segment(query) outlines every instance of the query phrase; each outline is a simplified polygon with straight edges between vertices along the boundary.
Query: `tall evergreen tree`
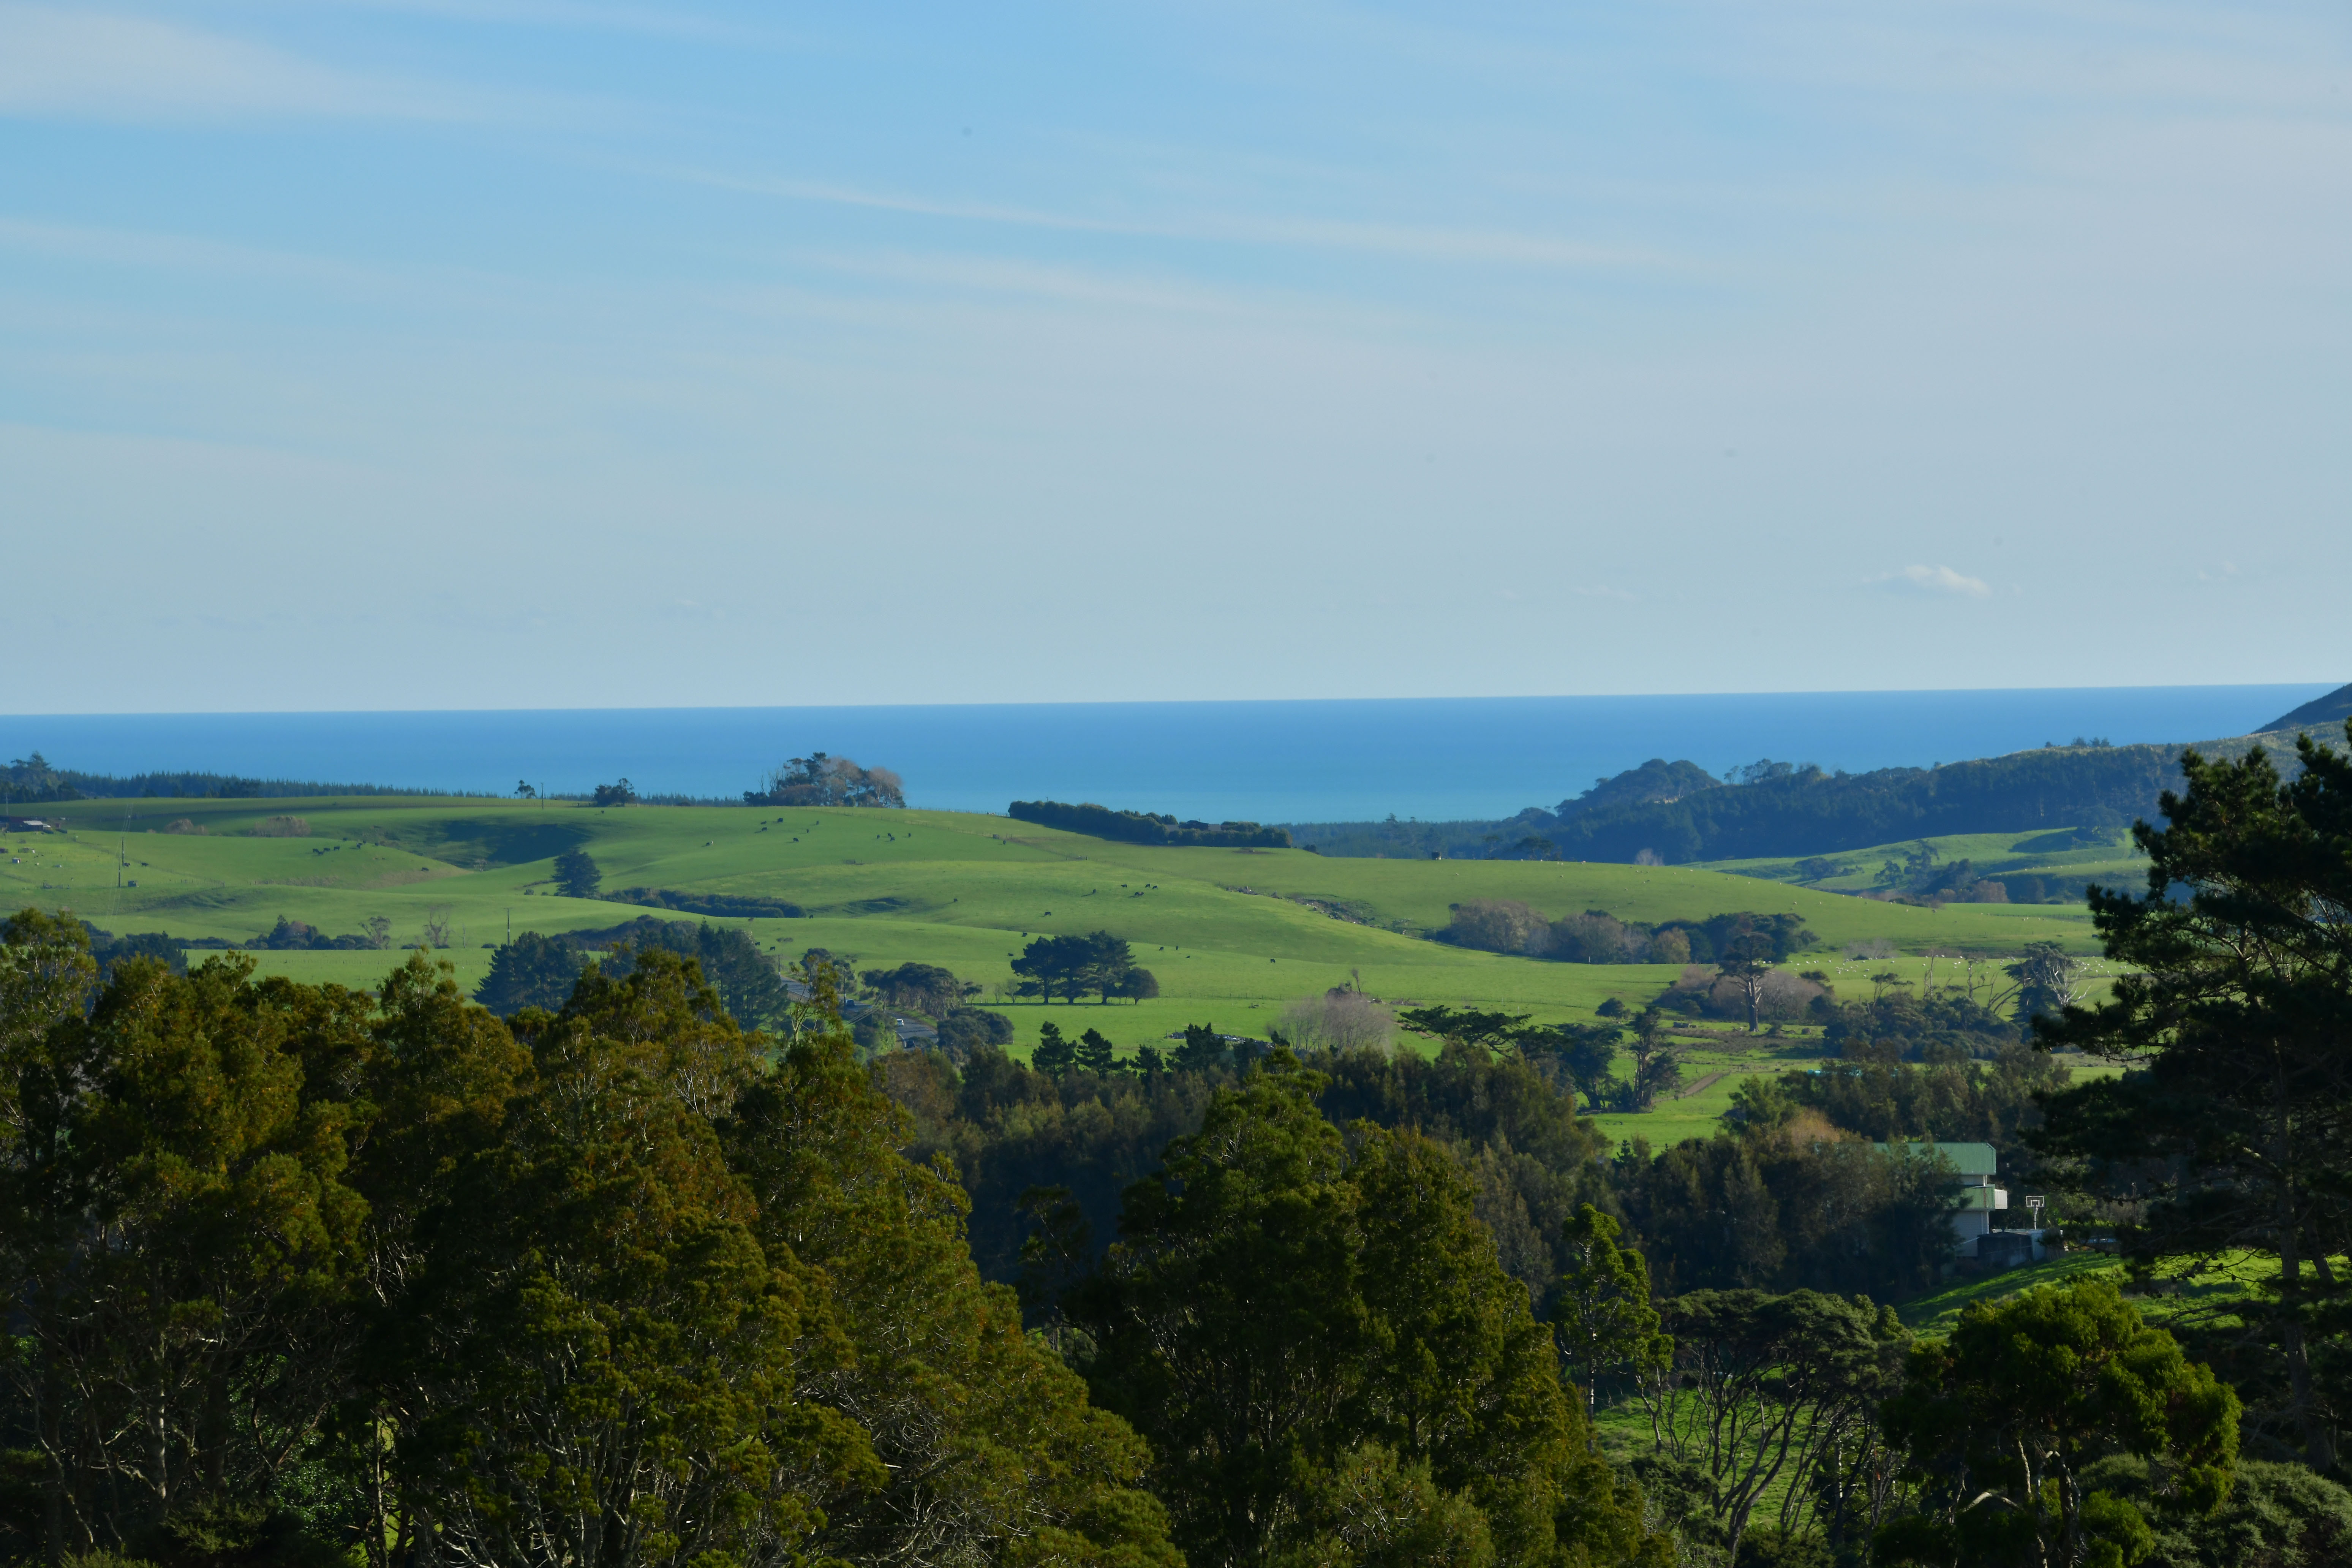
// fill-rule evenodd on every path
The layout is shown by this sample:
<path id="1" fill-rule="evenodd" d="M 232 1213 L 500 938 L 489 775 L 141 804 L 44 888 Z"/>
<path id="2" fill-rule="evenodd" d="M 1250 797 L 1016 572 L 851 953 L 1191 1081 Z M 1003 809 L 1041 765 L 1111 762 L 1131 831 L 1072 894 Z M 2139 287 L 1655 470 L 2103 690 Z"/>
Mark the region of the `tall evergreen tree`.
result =
<path id="1" fill-rule="evenodd" d="M 1316 1108 L 1323 1080 L 1279 1051 L 1210 1104 L 1201 1132 L 1170 1146 L 1162 1174 L 1129 1189 L 1118 1242 L 1076 1306 L 1100 1347 L 1091 1376 L 1102 1402 L 1129 1417 L 1153 1445 L 1155 1488 L 1174 1514 L 1177 1540 L 1195 1566 L 1287 1562 L 1297 1552 L 1330 1563 L 1392 1561 L 1400 1539 L 1351 1540 L 1333 1522 L 1349 1489 L 1420 1498 L 1392 1525 L 1407 1534 L 1438 1520 L 1450 1553 L 1486 1538 L 1503 1561 L 1536 1563 L 1648 1560 L 1660 1551 L 1588 1444 L 1582 1415 L 1564 1399 L 1545 1331 L 1532 1321 L 1526 1290 L 1502 1272 L 1463 1173 L 1433 1144 L 1358 1124 L 1354 1151 Z"/>
<path id="2" fill-rule="evenodd" d="M 570 942 L 526 931 L 493 951 L 489 971 L 474 995 L 482 1005 L 504 1017 L 530 1006 L 551 1012 L 564 1005 L 585 963 L 585 955 Z"/>
<path id="3" fill-rule="evenodd" d="M 1014 1291 L 981 1281 L 964 1236 L 966 1203 L 950 1171 L 912 1163 L 900 1153 L 909 1136 L 906 1114 L 878 1091 L 837 1019 L 796 1039 L 774 1072 L 750 1085 L 725 1127 L 732 1161 L 759 1204 L 758 1234 L 771 1254 L 808 1267 L 843 1353 L 816 1386 L 826 1405 L 856 1419 L 887 1470 L 884 1484 L 832 1500 L 815 1548 L 858 1563 L 941 1562 L 1099 1564 L 1107 1568 L 1179 1568 L 1161 1506 L 1138 1485 L 1148 1457 L 1135 1433 L 1116 1416 L 1089 1405 L 1084 1382 L 1024 1331 Z"/>
<path id="4" fill-rule="evenodd" d="M 2277 1259 L 2277 1285 L 2262 1317 L 2284 1363 L 2284 1405 L 2315 1470 L 2335 1463 L 2335 1425 L 2315 1385 L 2311 1340 L 2315 1318 L 2352 1289 L 2326 1262 L 2352 1247 L 2352 756 L 2302 736 L 2300 777 L 2285 783 L 2260 748 L 2233 762 L 2183 756 L 2186 792 L 2162 795 L 2163 829 L 2138 823 L 2133 837 L 2150 862 L 2145 895 L 2092 889 L 2091 912 L 2107 953 L 2122 969 L 2108 1002 L 2035 1022 L 2041 1038 L 2118 1058 L 2137 1071 L 2080 1086 L 2050 1101 L 2048 1129 L 2029 1139 L 2051 1155 L 2075 1159 L 2079 1181 L 2147 1205 L 2128 1241 L 2139 1261 L 2246 1249 Z"/>
<path id="5" fill-rule="evenodd" d="M 1565 1363 L 1584 1391 L 1588 1412 L 1595 1402 L 1601 1378 L 1612 1375 L 1643 1376 L 1664 1366 L 1672 1352 L 1672 1339 L 1661 1332 L 1647 1266 L 1639 1251 L 1619 1246 L 1620 1222 L 1586 1203 L 1562 1228 L 1559 1255 L 1561 1266 L 1553 1289 L 1549 1319 Z"/>
<path id="6" fill-rule="evenodd" d="M 1089 1027 L 1081 1036 L 1075 1047 L 1077 1065 L 1085 1070 L 1098 1075 L 1108 1074 L 1116 1069 L 1116 1053 L 1112 1042 L 1097 1029 Z"/>

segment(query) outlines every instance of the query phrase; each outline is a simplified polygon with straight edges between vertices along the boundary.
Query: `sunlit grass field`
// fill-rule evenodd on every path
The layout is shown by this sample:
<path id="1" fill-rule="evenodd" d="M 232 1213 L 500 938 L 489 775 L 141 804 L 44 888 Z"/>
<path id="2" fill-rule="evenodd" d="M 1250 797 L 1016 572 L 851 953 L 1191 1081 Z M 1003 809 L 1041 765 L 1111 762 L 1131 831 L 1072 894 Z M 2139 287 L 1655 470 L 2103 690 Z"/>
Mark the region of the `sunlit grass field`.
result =
<path id="1" fill-rule="evenodd" d="M 2087 843 L 2067 828 L 2013 833 L 1942 836 L 1892 843 L 1819 858 L 1843 868 L 1837 875 L 1806 881 L 1798 868 L 1802 858 L 1786 857 L 1706 862 L 1706 868 L 1802 885 L 1812 889 L 1850 894 L 1872 890 L 1886 860 L 1902 860 L 1923 844 L 1935 851 L 1938 865 L 1968 860 L 1979 877 L 2026 874 L 2069 879 L 2086 879 L 2134 892 L 2142 891 L 2148 864 L 2121 829 L 2105 831 Z"/>
<path id="2" fill-rule="evenodd" d="M 942 964 L 978 984 L 1015 1019 L 1022 1049 L 1049 1016 L 1072 1033 L 1092 1026 L 1126 1048 L 1198 1023 L 1262 1037 L 1289 1002 L 1349 982 L 1392 1004 L 1497 1006 L 1548 1021 L 1585 1021 L 1611 996 L 1639 1006 L 1675 981 L 1675 965 L 1580 965 L 1472 952 L 1430 940 L 1459 901 L 1518 899 L 1554 917 L 1595 909 L 1642 922 L 1743 910 L 1799 913 L 1819 941 L 1788 967 L 1829 973 L 1843 997 L 1868 994 L 1870 974 L 1951 979 L 1950 952 L 2012 952 L 2030 940 L 2053 940 L 2086 955 L 2096 947 L 2081 910 L 2055 906 L 1948 905 L 1937 910 L 1881 903 L 1706 868 L 1550 863 L 1325 858 L 1304 851 L 1151 847 L 1117 844 L 988 816 L 915 811 L 644 806 L 600 809 L 573 803 L 364 797 L 323 800 L 89 802 L 58 807 L 66 835 L 9 834 L 0 862 L 0 901 L 71 910 L 106 930 L 246 942 L 284 916 L 339 935 L 385 918 L 395 952 L 257 952 L 261 972 L 372 987 L 436 920 L 449 934 L 438 957 L 470 988 L 509 932 L 591 930 L 660 910 L 555 893 L 552 858 L 578 847 L 598 861 L 606 895 L 632 887 L 790 900 L 805 918 L 729 919 L 782 957 L 822 946 L 873 968 L 913 961 Z M 1127 938 L 1163 994 L 1141 1004 L 1041 1004 L 1006 1000 L 1011 962 L 1029 936 L 1100 930 Z M 1712 1125 L 1743 1075 L 1811 1064 L 1819 1046 L 1801 1031 L 1780 1040 L 1696 1039 L 1685 1060 L 1685 1082 L 1715 1079 L 1648 1115 L 1601 1119 L 1610 1133 L 1666 1142 Z M 300 816 L 307 837 L 256 837 L 254 829 L 277 816 Z"/>

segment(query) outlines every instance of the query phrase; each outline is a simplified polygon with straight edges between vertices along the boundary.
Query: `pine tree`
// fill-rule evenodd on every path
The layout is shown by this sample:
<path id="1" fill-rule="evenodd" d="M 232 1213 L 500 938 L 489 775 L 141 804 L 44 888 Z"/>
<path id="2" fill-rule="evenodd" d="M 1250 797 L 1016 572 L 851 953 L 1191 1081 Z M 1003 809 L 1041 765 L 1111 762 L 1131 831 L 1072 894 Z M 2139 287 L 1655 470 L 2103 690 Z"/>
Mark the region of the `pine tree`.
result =
<path id="1" fill-rule="evenodd" d="M 1072 1306 L 1099 1346 L 1089 1373 L 1098 1399 L 1127 1416 L 1152 1444 L 1154 1489 L 1171 1507 L 1178 1542 L 1196 1566 L 1289 1560 L 1366 1563 L 1407 1560 L 1418 1545 L 1435 1561 L 1653 1563 L 1664 1551 L 1591 1447 L 1583 1415 L 1563 1397 L 1551 1349 L 1523 1288 L 1503 1272 L 1465 1175 L 1446 1152 L 1411 1132 L 1391 1133 L 1360 1123 L 1345 1140 L 1316 1107 L 1325 1080 L 1278 1049 L 1210 1104 L 1201 1131 L 1169 1147 L 1162 1173 L 1129 1189 L 1118 1243 Z M 1398 1500 L 1393 1513 L 1365 1515 L 1360 1505 L 1378 1496 Z"/>
<path id="2" fill-rule="evenodd" d="M 1098 1075 L 1108 1075 L 1116 1070 L 1116 1053 L 1113 1044 L 1097 1029 L 1090 1027 L 1082 1034 L 1074 1049 L 1076 1065 L 1088 1072 Z"/>
<path id="3" fill-rule="evenodd" d="M 1079 1062 L 1077 1047 L 1065 1038 L 1056 1024 L 1049 1020 L 1041 1024 L 1039 1043 L 1033 1052 L 1031 1061 L 1034 1069 L 1058 1080 Z"/>
<path id="4" fill-rule="evenodd" d="M 1586 1203 L 1562 1227 L 1559 1253 L 1561 1264 L 1554 1289 L 1550 1322 L 1564 1360 L 1582 1388 L 1588 1411 L 1595 1405 L 1601 1378 L 1612 1375 L 1643 1375 L 1664 1367 L 1672 1355 L 1672 1338 L 1661 1333 L 1646 1262 L 1638 1251 L 1619 1246 L 1620 1222 Z"/>
<path id="5" fill-rule="evenodd" d="M 2150 860 L 2145 896 L 2092 888 L 2092 919 L 2119 972 L 2109 1002 L 2034 1020 L 2042 1041 L 2105 1054 L 2138 1070 L 2080 1086 L 2049 1101 L 2047 1128 L 2028 1140 L 2045 1154 L 2076 1159 L 2084 1183 L 2117 1182 L 2116 1194 L 2146 1206 L 2133 1243 L 2142 1261 L 2246 1249 L 2277 1258 L 2278 1275 L 2261 1314 L 2278 1356 L 2287 1420 L 2299 1429 L 2307 1464 L 2324 1472 L 2335 1463 L 2336 1422 L 2315 1381 L 2311 1332 L 2352 1297 L 2352 1280 L 2326 1265 L 2352 1224 L 2344 1176 L 2352 1157 L 2352 927 L 2342 916 L 2352 904 L 2352 755 L 2301 737 L 2301 776 L 2285 783 L 2260 748 L 2233 762 L 2183 755 L 2186 793 L 2160 797 L 2166 828 L 2137 824 L 2133 837 Z"/>

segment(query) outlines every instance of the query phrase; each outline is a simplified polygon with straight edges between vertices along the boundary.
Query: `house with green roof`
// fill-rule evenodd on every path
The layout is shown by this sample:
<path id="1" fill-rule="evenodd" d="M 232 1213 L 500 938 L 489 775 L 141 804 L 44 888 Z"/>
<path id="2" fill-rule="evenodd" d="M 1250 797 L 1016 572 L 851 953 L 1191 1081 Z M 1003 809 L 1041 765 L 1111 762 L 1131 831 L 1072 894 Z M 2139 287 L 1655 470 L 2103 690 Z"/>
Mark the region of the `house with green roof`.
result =
<path id="1" fill-rule="evenodd" d="M 1997 1150 L 1988 1142 L 1918 1142 L 1875 1144 L 1876 1148 L 1920 1158 L 1943 1157 L 1958 1176 L 1960 1189 L 1954 1194 L 1951 1217 L 1956 1256 L 2009 1267 L 2021 1262 L 2039 1260 L 2044 1254 L 2041 1230 L 1996 1227 L 1994 1216 L 2009 1208 L 2009 1194 L 1999 1180 Z"/>

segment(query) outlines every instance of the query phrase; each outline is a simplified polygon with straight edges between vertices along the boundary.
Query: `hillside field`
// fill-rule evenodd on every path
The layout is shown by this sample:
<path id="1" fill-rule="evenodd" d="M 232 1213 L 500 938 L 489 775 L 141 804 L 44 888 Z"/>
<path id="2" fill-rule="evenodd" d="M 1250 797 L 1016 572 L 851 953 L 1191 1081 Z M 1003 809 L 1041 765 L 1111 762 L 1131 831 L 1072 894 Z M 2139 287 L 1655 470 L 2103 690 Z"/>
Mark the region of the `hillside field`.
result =
<path id="1" fill-rule="evenodd" d="M 698 918 L 553 892 L 552 858 L 577 847 L 598 861 L 606 893 L 635 888 L 791 900 L 807 917 L 730 920 L 784 958 L 819 945 L 874 968 L 913 960 L 944 965 L 980 985 L 1014 1017 L 1024 1047 L 1048 1016 L 1072 1032 L 1091 1025 L 1128 1048 L 1197 1022 L 1262 1036 L 1287 1003 L 1351 979 L 1390 1003 L 1501 1006 L 1548 1020 L 1586 1019 L 1610 995 L 1638 1005 L 1674 983 L 1674 966 L 1570 964 L 1460 950 L 1428 939 L 1454 903 L 1478 898 L 1520 899 L 1553 917 L 1593 908 L 1642 922 L 1743 910 L 1800 913 L 1821 941 L 1789 967 L 1826 969 L 1843 991 L 1890 968 L 1916 982 L 1936 951 L 2014 952 L 2029 940 L 2054 940 L 2084 955 L 2096 946 L 2082 910 L 2054 905 L 1895 906 L 1715 869 L 1531 862 L 1327 858 L 1304 851 L 1120 845 L 988 816 L 916 811 L 642 806 L 604 809 L 566 802 L 355 797 L 321 800 L 89 801 L 58 808 L 65 835 L 10 834 L 0 857 L 0 900 L 71 910 L 106 930 L 246 942 L 283 916 L 341 935 L 383 916 L 395 948 L 416 943 L 429 917 L 447 925 L 446 958 L 470 988 L 509 929 L 551 933 L 610 926 L 647 912 L 669 920 Z M 1162 987 L 1152 1002 L 1045 1005 L 1003 1001 L 1010 963 L 1028 936 L 1100 930 L 1127 938 Z M 1725 1077 L 1650 1116 L 1604 1119 L 1661 1142 L 1702 1128 L 1719 1112 L 1741 1073 L 1804 1064 L 1814 1050 L 1801 1031 L 1780 1041 L 1711 1040 L 1694 1047 L 1686 1078 Z M 264 973 L 372 986 L 401 952 L 258 952 Z M 299 816 L 307 837 L 256 837 L 269 817 Z M 1848 960 L 1846 950 L 1883 942 L 1898 956 Z"/>
<path id="2" fill-rule="evenodd" d="M 1979 878 L 2043 877 L 2069 884 L 2085 879 L 2136 892 L 2141 891 L 2148 865 L 2121 828 L 2080 835 L 2063 828 L 2032 832 L 1937 836 L 1820 857 L 1840 868 L 1835 874 L 1816 879 L 1806 878 L 1799 857 L 1704 862 L 1704 868 L 1792 883 L 1827 891 L 1855 894 L 1873 889 L 1886 860 L 1899 860 L 1923 844 L 1933 850 L 1940 865 L 1967 860 Z"/>

